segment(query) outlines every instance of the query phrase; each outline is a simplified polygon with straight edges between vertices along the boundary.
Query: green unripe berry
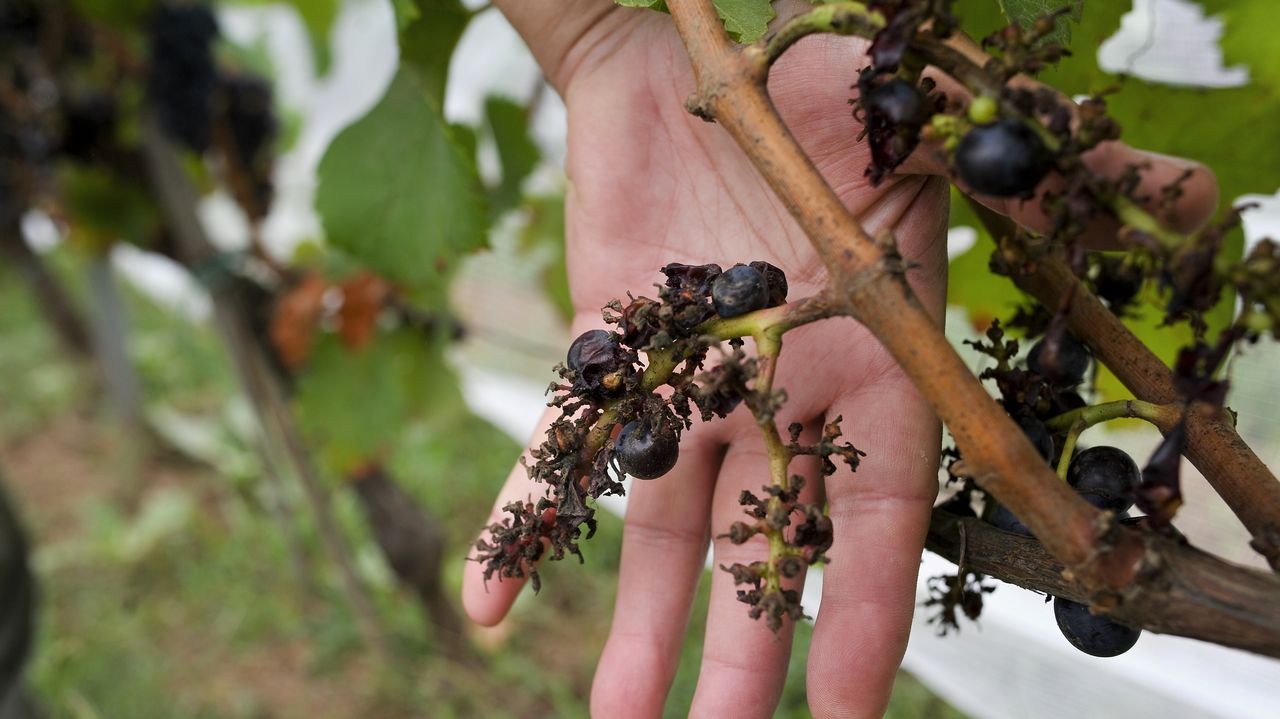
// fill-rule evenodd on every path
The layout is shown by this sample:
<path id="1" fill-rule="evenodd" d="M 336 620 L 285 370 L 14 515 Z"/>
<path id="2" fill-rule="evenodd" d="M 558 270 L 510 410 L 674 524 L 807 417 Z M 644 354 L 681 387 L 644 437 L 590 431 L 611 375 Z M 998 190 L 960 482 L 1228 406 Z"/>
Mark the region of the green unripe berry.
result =
<path id="1" fill-rule="evenodd" d="M 998 104 L 995 99 L 987 96 L 980 96 L 974 98 L 970 103 L 968 109 L 968 119 L 975 124 L 983 125 L 991 123 L 997 118 L 998 112 Z"/>

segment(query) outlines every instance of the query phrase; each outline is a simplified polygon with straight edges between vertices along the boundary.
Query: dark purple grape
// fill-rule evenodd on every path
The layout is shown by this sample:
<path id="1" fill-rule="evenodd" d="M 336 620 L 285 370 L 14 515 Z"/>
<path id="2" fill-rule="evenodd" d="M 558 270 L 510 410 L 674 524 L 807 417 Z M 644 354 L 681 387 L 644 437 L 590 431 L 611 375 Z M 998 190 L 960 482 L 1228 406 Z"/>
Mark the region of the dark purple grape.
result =
<path id="1" fill-rule="evenodd" d="M 994 526 L 1002 530 L 1029 537 L 1033 536 L 1028 527 L 1003 505 L 998 505 L 996 509 L 990 516 L 990 523 Z"/>
<path id="2" fill-rule="evenodd" d="M 859 80 L 860 99 L 867 138 L 872 154 L 872 166 L 867 170 L 873 185 L 877 185 L 885 175 L 906 160 L 918 144 L 922 125 L 928 120 L 933 111 L 932 104 L 924 93 L 913 84 L 897 78 L 878 84 L 874 73 L 864 73 Z"/>
<path id="3" fill-rule="evenodd" d="M 64 105 L 63 124 L 60 147 L 63 154 L 72 159 L 83 162 L 90 162 L 113 142 L 118 118 L 118 109 L 113 97 L 104 93 L 96 93 L 68 98 Z"/>
<path id="4" fill-rule="evenodd" d="M 1048 338 L 1039 341 L 1032 348 L 1028 356 L 1028 367 L 1057 386 L 1075 386 L 1081 383 L 1091 364 L 1092 357 L 1087 347 L 1069 335 L 1062 333 L 1052 353 Z"/>
<path id="5" fill-rule="evenodd" d="M 871 127 L 882 123 L 887 126 L 904 124 L 920 126 L 930 118 L 931 107 L 923 93 L 915 85 L 897 78 L 871 88 L 862 98 L 862 105 L 865 112 L 867 125 Z"/>
<path id="6" fill-rule="evenodd" d="M 1068 472 L 1068 482 L 1083 497 L 1096 507 L 1120 513 L 1132 506 L 1134 499 L 1134 492 L 1141 480 L 1140 470 L 1134 461 L 1122 450 L 1108 446 L 1098 446 L 1081 451 L 1072 458 Z"/>
<path id="7" fill-rule="evenodd" d="M 989 125 L 974 127 L 960 141 L 955 152 L 955 167 L 961 179 L 972 191 L 998 197 L 1030 197 L 1041 180 L 1051 168 L 1052 158 L 1040 137 L 1024 123 L 1018 120 L 1006 119 Z"/>
<path id="8" fill-rule="evenodd" d="M 211 118 L 217 81 L 213 52 L 213 41 L 218 35 L 218 25 L 210 8 L 204 3 L 161 2 L 155 9 L 150 23 L 150 50 L 147 84 L 148 99 L 166 133 L 192 150 L 203 151 L 210 144 Z"/>
<path id="9" fill-rule="evenodd" d="M 788 292 L 788 283 L 784 271 L 768 262 L 762 261 L 752 261 L 749 266 L 756 269 L 763 275 L 768 291 L 768 301 L 765 307 L 774 307 L 785 303 Z"/>
<path id="10" fill-rule="evenodd" d="M 1125 653 L 1135 645 L 1141 633 L 1141 629 L 1131 628 L 1106 616 L 1093 614 L 1086 605 L 1055 597 L 1054 602 L 1054 612 L 1060 631 L 1074 647 L 1087 654 L 1097 657 L 1113 657 Z"/>
<path id="11" fill-rule="evenodd" d="M 620 468 L 624 473 L 639 479 L 653 479 L 664 475 L 674 467 L 678 458 L 678 440 L 675 431 L 663 425 L 655 429 L 647 421 L 635 420 L 624 426 L 615 441 L 614 454 Z"/>
<path id="12" fill-rule="evenodd" d="M 1023 415 L 1014 420 L 1044 459 L 1048 460 L 1052 457 L 1054 450 L 1054 443 L 1052 437 L 1043 422 L 1029 415 Z"/>
<path id="13" fill-rule="evenodd" d="M 727 318 L 736 317 L 766 307 L 770 298 L 765 276 L 757 269 L 747 265 L 736 265 L 714 279 L 711 286 L 711 295 L 715 310 L 720 317 Z"/>

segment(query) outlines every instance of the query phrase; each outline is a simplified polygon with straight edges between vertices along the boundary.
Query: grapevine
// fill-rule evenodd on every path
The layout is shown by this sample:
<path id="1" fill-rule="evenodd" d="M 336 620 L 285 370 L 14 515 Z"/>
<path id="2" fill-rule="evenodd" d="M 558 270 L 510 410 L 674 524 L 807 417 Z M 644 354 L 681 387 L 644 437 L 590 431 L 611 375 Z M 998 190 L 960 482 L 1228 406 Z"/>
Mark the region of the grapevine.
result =
<path id="1" fill-rule="evenodd" d="M 1058 16 L 1052 14 L 1026 28 L 1014 25 L 983 40 L 981 48 L 959 33 L 948 2 L 905 1 L 827 3 L 782 24 L 771 36 L 740 47 L 725 35 L 710 1 L 678 3 L 670 7 L 699 87 L 685 104 L 701 119 L 718 122 L 736 141 L 806 232 L 829 272 L 829 285 L 821 295 L 739 315 L 736 305 L 754 308 L 763 296 L 758 279 L 738 266 L 724 274 L 718 265 L 675 280 L 670 272 L 658 299 L 615 303 L 605 318 L 620 325 L 615 337 L 623 357 L 612 376 L 622 394 L 603 400 L 584 396 L 574 368 L 560 368 L 566 383 L 552 386 L 564 413 L 532 455 L 531 477 L 548 485 L 546 496 L 506 508 L 512 513 L 477 544 L 486 577 L 531 576 L 539 586 L 534 562 L 580 554 L 577 541 L 595 518 L 587 502 L 621 487 L 609 472 L 618 449 L 614 431 L 626 423 L 626 438 L 643 428 L 675 437 L 689 427 L 695 407 L 703 420 L 722 415 L 740 403 L 754 415 L 768 450 L 773 481 L 765 498 L 744 492 L 743 501 L 755 523 L 736 522 L 727 530 L 733 543 L 749 541 L 757 533 L 769 538 L 768 560 L 722 568 L 748 588 L 738 596 L 774 630 L 801 616 L 796 592 L 781 583 L 831 551 L 830 523 L 821 507 L 796 505 L 801 479 L 788 477 L 787 464 L 796 454 L 819 453 L 828 469 L 834 455 L 856 468 L 862 450 L 838 442 L 839 424 L 829 425 L 821 445 L 807 449 L 782 440 L 773 418 L 786 394 L 771 384 L 783 335 L 791 327 L 837 315 L 853 316 L 876 335 L 949 427 L 957 446 L 946 455 L 957 498 L 935 512 L 935 524 L 957 526 L 938 512 L 977 522 L 973 506 L 998 527 L 1040 543 L 1063 565 L 1070 590 L 1056 589 L 1061 630 L 1078 648 L 1101 656 L 1125 652 L 1136 640 L 1138 626 L 1224 640 L 1223 628 L 1232 623 L 1196 589 L 1207 577 L 1182 574 L 1172 567 L 1207 567 L 1172 538 L 1170 523 L 1181 503 L 1178 461 L 1185 452 L 1207 474 L 1254 535 L 1253 546 L 1280 570 L 1280 485 L 1235 434 L 1224 404 L 1227 383 L 1217 376 L 1227 352 L 1235 345 L 1276 337 L 1274 242 L 1264 241 L 1246 259 L 1218 261 L 1226 234 L 1240 222 L 1236 207 L 1210 227 L 1184 233 L 1165 215 L 1189 173 L 1144 196 L 1141 165 L 1110 179 L 1089 169 L 1085 155 L 1121 135 L 1101 96 L 1078 104 L 1024 80 L 1066 56 L 1065 48 L 1047 39 Z M 849 214 L 811 165 L 770 103 L 765 83 L 773 63 L 801 38 L 816 33 L 859 35 L 868 39 L 869 64 L 853 82 L 860 95 L 852 101 L 873 151 L 866 175 L 876 184 L 917 152 L 951 167 L 954 182 L 985 197 L 1037 202 L 1048 222 L 1039 232 L 1015 227 L 980 212 L 998 242 L 991 269 L 1014 280 L 1043 304 L 1012 320 L 1029 337 L 1041 336 L 1024 364 L 999 323 L 976 345 L 997 364 L 978 379 L 993 380 L 997 402 L 964 367 L 903 281 L 907 270 L 891 236 L 871 237 Z M 1187 324 L 1197 337 L 1172 368 L 1154 367 L 1118 319 L 1145 286 L 1166 296 L 1165 322 Z M 1140 469 L 1127 455 L 1106 446 L 1080 449 L 1080 432 L 1099 422 L 1130 416 L 1150 421 L 1166 435 L 1157 452 Z M 972 564 L 938 587 L 944 626 L 961 614 L 976 616 L 982 593 L 983 570 Z M 1097 360 L 1114 370 L 1138 395 L 1138 400 L 1089 406 L 1078 390 Z M 1128 609 L 1148 605 L 1147 588 L 1184 583 L 1167 611 L 1180 615 L 1201 611 L 1213 616 L 1179 627 Z M 1125 257 L 1096 258 L 1081 244 L 1086 229 L 1106 220 L 1116 225 Z M 1244 313 L 1214 337 L 1204 316 L 1229 290 L 1244 300 Z M 1275 615 L 1256 620 L 1266 636 L 1238 637 L 1225 642 L 1276 653 Z M 1259 576 L 1235 600 L 1255 608 L 1275 579 Z M 708 280 L 732 285 L 737 302 L 705 302 Z M 794 305 L 822 308 L 782 324 L 770 321 Z M 709 350 L 723 341 L 718 366 L 704 370 Z M 1136 356 L 1147 377 L 1138 379 L 1129 358 Z M 755 356 L 746 353 L 740 338 L 755 339 Z M 1132 520 L 1125 513 L 1135 502 L 1145 516 Z"/>

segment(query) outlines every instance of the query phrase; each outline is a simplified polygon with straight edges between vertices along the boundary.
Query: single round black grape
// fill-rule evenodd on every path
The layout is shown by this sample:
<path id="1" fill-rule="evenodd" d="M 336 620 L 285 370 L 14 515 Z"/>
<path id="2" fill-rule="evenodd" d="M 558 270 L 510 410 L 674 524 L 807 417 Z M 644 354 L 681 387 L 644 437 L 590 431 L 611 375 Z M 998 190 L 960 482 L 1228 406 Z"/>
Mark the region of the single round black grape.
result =
<path id="1" fill-rule="evenodd" d="M 1087 654 L 1097 657 L 1113 657 L 1124 653 L 1135 645 L 1141 633 L 1141 629 L 1130 628 L 1106 616 L 1092 614 L 1086 605 L 1055 597 L 1054 602 L 1054 612 L 1060 631 L 1074 647 Z"/>
<path id="2" fill-rule="evenodd" d="M 902 79 L 895 79 L 870 89 L 862 98 L 862 104 L 867 116 L 866 119 L 868 126 L 882 124 L 886 126 L 901 125 L 910 125 L 918 127 L 928 120 L 931 108 L 924 94 L 914 85 Z"/>
<path id="3" fill-rule="evenodd" d="M 960 141 L 955 152 L 955 166 L 960 177 L 970 189 L 980 193 L 1000 197 L 1030 197 L 1041 180 L 1050 170 L 1052 157 L 1039 136 L 1020 120 L 1006 119 L 989 125 L 974 127 Z"/>
<path id="4" fill-rule="evenodd" d="M 747 265 L 736 265 L 715 278 L 711 287 L 711 295 L 715 310 L 720 317 L 727 318 L 739 316 L 766 307 L 769 302 L 769 290 L 764 275 L 757 269 Z"/>
<path id="5" fill-rule="evenodd" d="M 1046 340 L 1039 341 L 1032 348 L 1028 356 L 1028 368 L 1059 386 L 1075 386 L 1081 384 L 1093 358 L 1087 347 L 1069 335 L 1063 333 L 1057 344 L 1057 350 L 1052 357 L 1046 355 Z"/>
<path id="6" fill-rule="evenodd" d="M 1003 505 L 999 505 L 990 517 L 990 523 L 994 526 L 1002 530 L 1029 537 L 1033 535 L 1027 526 Z"/>
<path id="7" fill-rule="evenodd" d="M 615 442 L 614 455 L 621 470 L 628 475 L 640 479 L 653 479 L 664 475 L 674 467 L 678 458 L 678 439 L 674 431 L 664 426 L 655 430 L 642 420 L 635 420 L 624 426 Z"/>
<path id="8" fill-rule="evenodd" d="M 1052 457 L 1054 450 L 1054 443 L 1052 437 L 1043 422 L 1029 415 L 1017 417 L 1016 422 L 1043 458 L 1047 460 Z"/>
<path id="9" fill-rule="evenodd" d="M 1083 497 L 1096 507 L 1120 513 L 1132 506 L 1136 488 L 1141 481 L 1141 474 L 1137 465 L 1127 453 L 1112 446 L 1098 446 L 1081 451 L 1072 458 L 1068 472 L 1068 483 Z"/>

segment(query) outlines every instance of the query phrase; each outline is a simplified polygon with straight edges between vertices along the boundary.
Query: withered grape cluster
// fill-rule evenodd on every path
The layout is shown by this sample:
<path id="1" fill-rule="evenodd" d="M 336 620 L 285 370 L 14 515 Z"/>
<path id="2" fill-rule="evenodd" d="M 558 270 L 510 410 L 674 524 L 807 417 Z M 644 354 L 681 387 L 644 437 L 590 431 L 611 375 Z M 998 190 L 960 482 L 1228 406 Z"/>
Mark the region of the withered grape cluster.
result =
<path id="1" fill-rule="evenodd" d="M 529 576 L 536 590 L 540 585 L 536 562 L 580 555 L 579 540 L 590 537 L 596 527 L 592 499 L 624 493 L 621 474 L 648 481 L 665 475 L 677 464 L 681 434 L 697 420 L 721 419 L 745 402 L 761 421 L 771 422 L 783 394 L 756 387 L 759 359 L 748 356 L 738 335 L 717 336 L 716 322 L 785 305 L 788 289 L 784 272 L 764 261 L 731 266 L 670 264 L 660 270 L 666 278 L 654 298 L 642 296 L 608 304 L 603 319 L 615 328 L 589 330 L 575 339 L 558 371 L 561 380 L 552 384 L 550 405 L 560 408 L 562 414 L 548 429 L 545 440 L 524 461 L 530 478 L 547 486 L 543 497 L 513 502 L 504 508 L 509 516 L 492 525 L 476 545 L 476 560 L 484 564 L 485 578 Z M 798 591 L 784 587 L 783 580 L 798 577 L 807 566 L 824 561 L 832 542 L 831 523 L 820 505 L 799 502 L 802 477 L 779 478 L 760 495 L 744 491 L 741 500 L 749 520 L 734 523 L 723 536 L 733 543 L 744 543 L 757 535 L 783 538 L 781 553 L 771 552 L 767 560 L 724 568 L 745 588 L 737 593 L 753 617 L 762 617 L 776 631 L 784 619 L 801 617 Z M 783 452 L 819 456 L 826 474 L 834 472 L 836 458 L 855 468 L 861 453 L 848 443 L 839 443 L 839 421 L 829 424 L 817 444 L 802 445 L 796 425 Z M 725 341 L 715 365 L 708 367 L 708 352 Z"/>
<path id="2" fill-rule="evenodd" d="M 997 366 L 984 370 L 981 377 L 995 381 L 1002 404 L 1050 466 L 1057 466 L 1067 450 L 1065 432 L 1051 433 L 1045 422 L 1078 411 L 1087 406 L 1079 391 L 1094 360 L 1087 347 L 1050 321 L 1047 335 L 1031 347 L 1024 368 L 1017 365 L 1018 341 L 1005 339 L 1004 329 L 996 321 L 987 332 L 987 342 L 972 342 L 974 348 L 995 360 Z M 1075 452 L 1068 458 L 1066 480 L 1085 501 L 1123 521 L 1136 499 L 1143 479 L 1137 464 L 1122 450 L 1109 446 L 1097 446 Z M 1079 650 L 1098 657 L 1115 656 L 1134 646 L 1141 632 L 1103 615 L 1090 613 L 1089 607 L 1055 596 L 1055 617 L 1064 636 Z M 939 608 L 935 620 L 943 630 L 956 628 L 959 610 L 972 620 L 981 609 L 981 595 L 991 590 L 976 573 L 961 573 L 932 579 L 933 596 L 927 604 Z M 1029 537 L 1033 534 L 1008 508 L 986 497 L 983 514 L 990 523 L 1002 530 Z M 963 488 L 946 508 L 962 516 L 972 516 L 972 497 L 979 491 L 966 481 L 957 477 Z M 954 449 L 949 451 L 950 469 L 962 456 Z"/>

